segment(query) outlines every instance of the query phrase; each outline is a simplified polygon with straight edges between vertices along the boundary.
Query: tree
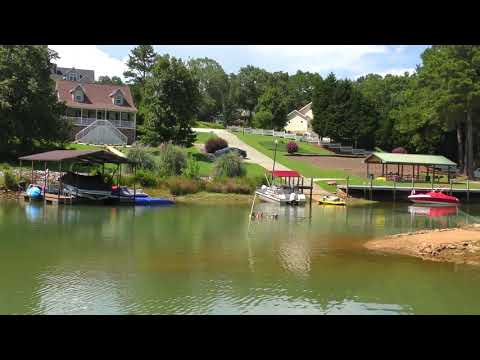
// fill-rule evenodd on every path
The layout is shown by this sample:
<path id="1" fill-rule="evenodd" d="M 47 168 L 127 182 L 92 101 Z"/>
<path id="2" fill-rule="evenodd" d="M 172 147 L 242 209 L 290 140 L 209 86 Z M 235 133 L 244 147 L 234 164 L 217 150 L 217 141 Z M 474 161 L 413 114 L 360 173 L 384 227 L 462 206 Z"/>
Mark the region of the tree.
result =
<path id="1" fill-rule="evenodd" d="M 248 111 L 249 123 L 251 123 L 253 112 L 258 102 L 259 97 L 264 91 L 267 85 L 269 78 L 269 73 L 265 70 L 249 65 L 240 69 L 237 78 L 239 84 L 238 105 L 243 109 Z"/>
<path id="2" fill-rule="evenodd" d="M 480 45 L 436 45 L 425 50 L 422 55 L 422 65 L 417 68 L 418 79 L 417 86 L 423 92 L 429 106 L 428 110 L 431 122 L 437 124 L 443 136 L 451 130 L 455 130 L 458 149 L 457 154 L 459 164 L 464 163 L 467 176 L 472 179 L 474 167 L 474 150 L 478 145 L 478 137 L 474 136 L 475 128 L 479 124 L 480 96 Z"/>
<path id="3" fill-rule="evenodd" d="M 195 134 L 190 130 L 198 115 L 198 107 L 200 99 L 197 80 L 193 76 L 181 60 L 166 55 L 158 57 L 152 71 L 152 76 L 148 78 L 145 87 L 145 123 L 142 129 L 141 141 L 156 147 L 160 143 L 171 142 L 176 145 L 191 146 L 195 138 Z"/>
<path id="4" fill-rule="evenodd" d="M 330 132 L 330 125 L 334 125 L 334 117 L 330 108 L 333 106 L 333 94 L 337 84 L 337 80 L 334 74 L 330 73 L 325 79 L 317 79 L 315 82 L 312 103 L 313 118 L 312 123 L 313 130 L 321 137 L 327 136 Z"/>
<path id="5" fill-rule="evenodd" d="M 65 106 L 58 102 L 53 81 L 50 77 L 51 61 L 58 58 L 58 55 L 46 46 L 16 45 L 1 45 L 0 51 L 0 153 L 7 153 L 17 149 L 21 152 L 31 151 L 35 145 L 39 145 L 66 140 L 68 135 L 68 124 L 61 116 L 65 112 Z"/>
<path id="6" fill-rule="evenodd" d="M 295 75 L 290 76 L 288 81 L 289 103 L 289 110 L 298 109 L 302 107 L 311 102 L 313 98 L 314 88 L 317 81 L 321 79 L 320 75 L 316 73 L 298 71 Z"/>
<path id="7" fill-rule="evenodd" d="M 100 76 L 98 80 L 96 82 L 97 84 L 116 85 L 124 85 L 123 82 L 120 77 L 116 76 L 113 76 L 111 79 L 110 77 L 105 75 L 106 76 Z"/>
<path id="8" fill-rule="evenodd" d="M 314 118 L 312 122 L 313 129 L 321 136 L 328 136 L 344 143 L 350 143 L 354 146 L 362 146 L 371 148 L 374 144 L 372 135 L 377 127 L 377 117 L 373 105 L 355 88 L 350 80 L 337 80 L 332 73 L 324 80 L 317 80 L 314 92 L 313 103 L 313 108 Z"/>
<path id="9" fill-rule="evenodd" d="M 256 114 L 254 120 L 255 125 L 261 128 L 281 130 L 286 125 L 288 110 L 287 98 L 278 86 L 269 86 L 259 98 L 258 103 L 255 109 Z"/>
<path id="10" fill-rule="evenodd" d="M 124 77 L 131 83 L 140 84 L 142 89 L 145 84 L 147 78 L 150 74 L 153 67 L 155 63 L 155 60 L 157 55 L 151 45 L 140 45 L 131 50 L 127 64 L 128 70 L 124 72 Z"/>
<path id="11" fill-rule="evenodd" d="M 411 80 L 410 74 L 406 73 L 403 75 L 397 76 L 388 74 L 384 77 L 377 74 L 370 74 L 360 77 L 354 82 L 354 86 L 373 106 L 376 112 L 378 119 L 378 127 L 374 133 L 375 141 L 376 146 L 386 149 L 391 149 L 396 146 L 399 139 L 399 135 L 395 130 L 394 126 L 396 119 L 393 115 L 393 111 L 399 108 L 402 104 L 402 93 L 410 86 Z"/>
<path id="12" fill-rule="evenodd" d="M 228 77 L 219 63 L 214 60 L 207 58 L 200 58 L 198 59 L 193 59 L 188 62 L 188 67 L 192 72 L 193 76 L 198 80 L 201 97 L 199 108 L 199 118 L 205 121 L 212 121 L 220 115 L 224 120 L 226 113 L 226 98 L 228 87 Z"/>

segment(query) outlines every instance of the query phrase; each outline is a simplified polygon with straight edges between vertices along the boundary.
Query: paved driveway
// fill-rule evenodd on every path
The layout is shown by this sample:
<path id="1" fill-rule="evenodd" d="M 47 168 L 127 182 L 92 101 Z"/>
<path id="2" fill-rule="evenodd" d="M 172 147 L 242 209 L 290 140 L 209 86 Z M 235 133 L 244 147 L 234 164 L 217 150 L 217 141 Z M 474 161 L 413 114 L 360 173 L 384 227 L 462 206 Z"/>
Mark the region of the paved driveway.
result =
<path id="1" fill-rule="evenodd" d="M 247 157 L 246 162 L 255 163 L 263 167 L 268 170 L 271 170 L 273 165 L 273 159 L 270 158 L 242 141 L 235 135 L 227 130 L 221 129 L 195 128 L 191 129 L 196 132 L 213 132 L 218 136 L 224 139 L 228 142 L 229 146 L 238 148 L 247 151 Z M 290 170 L 290 169 L 276 162 L 275 167 L 276 170 Z"/>

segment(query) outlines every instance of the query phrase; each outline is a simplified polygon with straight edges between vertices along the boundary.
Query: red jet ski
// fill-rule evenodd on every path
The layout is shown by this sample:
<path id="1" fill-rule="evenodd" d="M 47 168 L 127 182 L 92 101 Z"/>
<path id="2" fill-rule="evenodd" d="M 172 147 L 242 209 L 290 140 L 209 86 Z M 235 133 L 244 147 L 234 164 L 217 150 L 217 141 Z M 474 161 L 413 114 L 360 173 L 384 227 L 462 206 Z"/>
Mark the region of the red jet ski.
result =
<path id="1" fill-rule="evenodd" d="M 408 196 L 408 199 L 415 203 L 420 204 L 427 204 L 431 206 L 434 205 L 450 205 L 448 206 L 457 205 L 460 203 L 459 198 L 445 194 L 439 189 L 437 189 L 426 193 L 415 194 L 415 190 L 412 190 L 411 195 Z"/>

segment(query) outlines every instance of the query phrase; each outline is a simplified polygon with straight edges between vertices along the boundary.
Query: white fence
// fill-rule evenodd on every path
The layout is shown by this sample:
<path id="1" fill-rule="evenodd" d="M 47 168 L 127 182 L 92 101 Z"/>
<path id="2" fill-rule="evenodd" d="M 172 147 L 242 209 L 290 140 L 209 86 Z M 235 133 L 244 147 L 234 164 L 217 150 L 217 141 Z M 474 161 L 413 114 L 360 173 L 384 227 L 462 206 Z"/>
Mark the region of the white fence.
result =
<path id="1" fill-rule="evenodd" d="M 279 137 L 287 139 L 291 139 L 297 141 L 302 141 L 312 143 L 318 143 L 316 144 L 326 143 L 324 144 L 330 143 L 331 139 L 329 138 L 324 138 L 320 139 L 317 135 L 303 135 L 303 136 L 285 132 L 286 131 L 279 131 L 263 129 L 248 128 L 244 128 L 236 126 L 230 126 L 226 128 L 233 132 L 241 132 L 247 134 L 253 134 L 258 135 Z"/>

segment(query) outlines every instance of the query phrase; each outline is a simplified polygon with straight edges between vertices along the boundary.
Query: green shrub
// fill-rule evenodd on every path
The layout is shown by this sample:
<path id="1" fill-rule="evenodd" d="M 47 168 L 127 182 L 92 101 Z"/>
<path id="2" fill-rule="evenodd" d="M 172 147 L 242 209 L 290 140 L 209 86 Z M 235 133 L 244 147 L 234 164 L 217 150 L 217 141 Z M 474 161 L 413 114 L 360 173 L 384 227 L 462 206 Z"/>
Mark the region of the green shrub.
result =
<path id="1" fill-rule="evenodd" d="M 198 161 L 191 155 L 193 154 L 189 154 L 186 167 L 183 171 L 183 175 L 188 178 L 191 179 L 195 179 L 199 178 L 200 170 L 200 165 Z"/>
<path id="2" fill-rule="evenodd" d="M 159 148 L 159 158 L 157 163 L 159 175 L 163 177 L 174 176 L 180 175 L 187 164 L 187 160 L 185 151 L 181 148 L 177 146 L 170 144 L 161 144 Z"/>
<path id="3" fill-rule="evenodd" d="M 139 169 L 136 173 L 136 178 L 135 178 L 137 183 L 144 187 L 153 187 L 157 186 L 158 182 L 157 177 L 153 172 L 143 169 Z"/>
<path id="4" fill-rule="evenodd" d="M 18 183 L 16 178 L 14 174 L 9 170 L 5 170 L 3 174 L 3 179 L 4 185 L 7 189 L 16 191 L 18 188 Z"/>
<path id="5" fill-rule="evenodd" d="M 122 186 L 126 186 L 131 187 L 135 182 L 135 176 L 132 174 L 128 174 L 130 175 L 122 175 L 121 180 L 121 182 L 120 180 Z"/>
<path id="6" fill-rule="evenodd" d="M 249 179 L 245 178 L 218 178 L 210 182 L 205 185 L 205 190 L 209 192 L 222 193 L 252 194 L 256 187 Z"/>
<path id="7" fill-rule="evenodd" d="M 176 196 L 196 193 L 203 190 L 204 186 L 202 181 L 180 177 L 172 177 L 167 180 L 167 185 L 169 189 L 171 194 Z"/>
<path id="8" fill-rule="evenodd" d="M 213 169 L 213 173 L 215 177 L 238 177 L 245 176 L 246 170 L 243 160 L 237 153 L 232 152 L 223 155 L 216 159 L 214 165 Z"/>
<path id="9" fill-rule="evenodd" d="M 137 163 L 137 167 L 152 170 L 155 168 L 155 160 L 153 156 L 142 146 L 133 146 L 135 147 L 131 147 L 127 154 L 128 159 Z"/>

